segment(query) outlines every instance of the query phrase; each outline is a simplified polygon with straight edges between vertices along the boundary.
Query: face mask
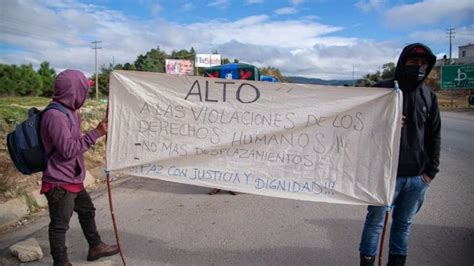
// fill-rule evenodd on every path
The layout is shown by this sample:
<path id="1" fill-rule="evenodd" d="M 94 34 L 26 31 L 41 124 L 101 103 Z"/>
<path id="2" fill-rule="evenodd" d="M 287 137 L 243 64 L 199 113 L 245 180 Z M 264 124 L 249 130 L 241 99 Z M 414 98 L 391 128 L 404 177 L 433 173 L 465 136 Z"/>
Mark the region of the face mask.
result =
<path id="1" fill-rule="evenodd" d="M 409 65 L 405 66 L 404 67 L 403 76 L 403 80 L 401 81 L 403 86 L 402 89 L 409 90 L 415 89 L 418 84 L 425 78 L 427 70 L 427 66 Z"/>

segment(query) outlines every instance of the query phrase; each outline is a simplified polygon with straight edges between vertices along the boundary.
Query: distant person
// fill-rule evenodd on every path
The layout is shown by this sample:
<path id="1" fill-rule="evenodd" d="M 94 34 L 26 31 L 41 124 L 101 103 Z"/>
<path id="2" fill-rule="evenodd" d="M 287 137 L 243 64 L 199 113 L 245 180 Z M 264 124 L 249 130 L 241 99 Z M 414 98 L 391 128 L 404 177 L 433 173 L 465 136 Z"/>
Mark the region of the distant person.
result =
<path id="1" fill-rule="evenodd" d="M 214 188 L 215 189 L 213 189 L 207 193 L 209 194 L 207 195 L 214 195 L 222 191 L 221 190 L 221 189 Z M 232 191 L 228 191 L 228 193 L 235 196 L 236 194 L 236 193 Z"/>
<path id="2" fill-rule="evenodd" d="M 165 73 L 170 74 L 177 74 L 173 72 L 175 72 L 175 66 L 173 61 L 173 63 L 169 62 L 166 67 L 167 67 L 167 72 Z"/>
<path id="3" fill-rule="evenodd" d="M 174 67 L 175 68 L 174 73 L 175 74 L 177 75 L 180 74 L 181 68 L 181 63 L 179 62 L 175 62 Z"/>
<path id="4" fill-rule="evenodd" d="M 116 245 L 111 246 L 104 243 L 96 229 L 95 216 L 95 208 L 91 199 L 83 184 L 85 177 L 84 153 L 95 143 L 98 138 L 105 135 L 107 131 L 107 122 L 106 118 L 99 123 L 96 128 L 85 134 L 81 133 L 81 118 L 78 110 L 84 103 L 88 94 L 89 85 L 87 79 L 81 72 L 74 70 L 65 70 L 58 75 L 54 83 L 53 101 L 61 104 L 66 109 L 68 116 L 59 110 L 51 109 L 43 114 L 40 126 L 40 131 L 45 150 L 51 153 L 46 170 L 43 171 L 41 193 L 45 194 L 48 201 L 50 219 L 49 232 L 50 251 L 54 261 L 54 265 L 72 265 L 69 260 L 65 243 L 65 237 L 73 211 L 77 213 L 82 230 L 89 245 L 88 261 L 96 260 L 102 257 L 116 254 L 120 251 Z"/>
<path id="5" fill-rule="evenodd" d="M 393 88 L 396 79 L 403 94 L 403 116 L 399 160 L 395 192 L 391 207 L 393 208 L 390 236 L 388 266 L 405 265 L 408 248 L 408 241 L 412 224 L 416 214 L 420 209 L 422 205 L 430 184 L 439 170 L 441 131 L 440 115 L 436 95 L 424 82 L 435 64 L 436 58 L 428 47 L 419 43 L 409 44 L 404 48 L 399 58 L 393 79 L 383 81 L 375 85 L 375 87 Z M 374 265 L 379 239 L 383 229 L 384 217 L 388 207 L 384 206 L 368 206 L 368 211 L 362 235 L 359 249 L 360 255 L 360 265 Z"/>

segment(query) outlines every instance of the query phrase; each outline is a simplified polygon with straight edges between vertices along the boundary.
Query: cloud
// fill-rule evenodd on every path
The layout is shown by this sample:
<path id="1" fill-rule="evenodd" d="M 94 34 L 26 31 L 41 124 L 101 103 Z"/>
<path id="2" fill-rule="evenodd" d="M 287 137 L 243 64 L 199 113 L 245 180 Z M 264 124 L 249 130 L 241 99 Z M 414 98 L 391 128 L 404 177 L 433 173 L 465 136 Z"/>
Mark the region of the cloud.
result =
<path id="1" fill-rule="evenodd" d="M 305 1 L 303 0 L 289 0 L 289 3 L 294 6 L 296 6 L 301 4 Z"/>
<path id="2" fill-rule="evenodd" d="M 385 5 L 387 1 L 388 0 L 361 0 L 355 4 L 355 6 L 364 12 L 368 13 L 368 12 L 381 10 Z"/>
<path id="3" fill-rule="evenodd" d="M 157 3 L 153 4 L 150 8 L 150 11 L 152 15 L 157 16 L 162 10 L 162 6 L 160 4 L 156 4 Z"/>
<path id="4" fill-rule="evenodd" d="M 150 48 L 148 44 L 151 41 L 155 42 L 156 38 L 142 32 L 151 30 L 126 18 L 121 14 L 114 11 L 108 11 L 98 7 L 73 3 L 66 5 L 60 1 L 46 2 L 48 6 L 30 2 L 7 1 L 4 6 L 7 15 L 1 18 L 4 22 L 0 30 L 2 44 L 9 47 L 16 47 L 16 51 L 0 54 L 0 62 L 16 64 L 27 64 L 31 63 L 36 66 L 42 61 L 49 61 L 53 67 L 60 69 L 75 68 L 91 73 L 94 68 L 94 56 L 90 41 L 97 39 L 101 40 L 103 49 L 99 51 L 99 62 L 111 62 L 113 57 L 122 60 L 132 61 L 139 54 Z"/>
<path id="5" fill-rule="evenodd" d="M 185 11 L 190 11 L 195 8 L 192 2 L 188 2 L 182 5 L 182 9 Z"/>
<path id="6" fill-rule="evenodd" d="M 255 4 L 260 4 L 264 3 L 264 0 L 246 0 L 246 3 L 250 5 Z"/>
<path id="7" fill-rule="evenodd" d="M 197 52 L 206 53 L 217 50 L 225 57 L 236 59 L 260 66 L 272 66 L 280 68 L 284 75 L 300 75 L 324 78 L 351 78 L 354 66 L 356 77 L 377 70 L 382 64 L 394 60 L 400 51 L 393 47 L 400 47 L 400 43 L 379 43 L 369 40 L 335 36 L 345 28 L 304 19 L 274 20 L 268 15 L 251 16 L 236 20 L 227 20 L 223 19 L 187 24 L 173 23 L 160 18 L 149 20 L 138 20 L 120 12 L 93 5 L 71 2 L 67 5 L 60 1 L 36 2 L 6 1 L 3 7 L 6 15 L 2 17 L 0 56 L 0 62 L 10 64 L 26 64 L 31 63 L 37 68 L 42 61 L 48 61 L 57 70 L 73 68 L 89 73 L 94 73 L 94 51 L 91 47 L 91 41 L 96 40 L 102 41 L 98 55 L 99 65 L 113 62 L 122 64 L 135 61 L 137 56 L 157 47 L 169 53 L 173 50 L 195 48 Z"/>
<path id="8" fill-rule="evenodd" d="M 227 42 L 233 39 L 243 43 L 293 48 L 296 47 L 309 47 L 318 42 L 318 37 L 324 35 L 340 31 L 344 28 L 334 26 L 326 25 L 315 22 L 309 22 L 305 20 L 295 20 L 273 21 L 266 15 L 253 16 L 232 22 L 223 22 L 221 21 L 217 23 L 212 21 L 204 23 L 199 23 L 191 24 L 183 28 L 183 35 L 186 31 L 198 32 L 204 37 L 200 38 L 202 41 L 211 40 L 208 45 L 216 45 Z M 212 31 L 207 30 L 212 27 Z"/>
<path id="9" fill-rule="evenodd" d="M 273 12 L 277 15 L 290 15 L 295 14 L 299 12 L 297 8 L 297 6 L 303 3 L 305 1 L 303 0 L 289 0 L 289 2 L 290 6 L 277 9 Z"/>
<path id="10" fill-rule="evenodd" d="M 414 42 L 419 42 L 428 43 L 434 45 L 439 45 L 442 47 L 441 50 L 437 51 L 438 53 L 447 54 L 449 55 L 449 38 L 446 30 L 442 29 L 437 29 L 435 30 L 421 31 L 417 31 L 410 33 L 409 38 Z M 452 39 L 452 57 L 456 58 L 458 55 L 458 46 L 466 45 L 473 42 L 473 38 L 472 36 L 474 28 L 474 25 L 456 28 L 454 31 L 455 32 L 454 37 L 456 37 Z"/>
<path id="11" fill-rule="evenodd" d="M 59 13 L 59 15 L 44 7 L 30 3 L 26 5 L 22 5 L 16 1 L 6 1 L 2 7 L 2 23 L 1 27 L 2 33 L 2 41 L 8 43 L 12 42 L 14 43 L 19 41 L 17 40 L 25 40 L 38 39 L 40 42 L 38 45 L 42 46 L 41 42 L 46 42 L 49 43 L 58 42 L 73 43 L 79 40 L 81 40 L 74 35 L 82 28 L 82 24 L 74 25 L 70 25 L 62 23 L 62 20 L 65 15 L 71 14 L 69 21 L 74 21 L 75 15 L 74 17 L 71 12 L 64 11 Z M 54 34 L 57 32 L 64 32 L 64 34 L 58 35 Z M 29 6 L 28 10 L 25 9 Z"/>
<path id="12" fill-rule="evenodd" d="M 208 6 L 212 7 L 221 8 L 225 8 L 230 4 L 229 0 L 214 0 L 210 2 L 209 1 Z"/>
<path id="13" fill-rule="evenodd" d="M 278 15 L 289 15 L 297 13 L 299 11 L 295 8 L 291 7 L 283 7 L 285 8 L 276 9 L 274 12 Z"/>
<path id="14" fill-rule="evenodd" d="M 447 25 L 458 24 L 465 21 L 472 22 L 474 17 L 474 5 L 472 0 L 458 0 L 454 2 L 442 0 L 425 0 L 420 2 L 393 7 L 386 12 L 386 24 L 395 27 L 403 27 L 412 25 L 429 24 L 440 22 L 442 22 Z"/>
<path id="15" fill-rule="evenodd" d="M 384 63 L 391 62 L 396 62 L 400 51 L 390 44 L 380 44 L 372 41 L 364 40 L 360 40 L 356 43 L 343 45 L 317 45 L 307 48 L 295 50 L 272 46 L 266 46 L 251 44 L 244 44 L 234 40 L 217 46 L 217 50 L 225 57 L 230 59 L 239 58 L 241 62 L 253 64 L 260 67 L 269 66 L 273 66 L 279 68 L 285 76 L 297 76 L 316 77 L 326 79 L 352 79 L 354 69 L 354 78 L 358 78 L 370 72 L 371 73 L 377 71 Z"/>

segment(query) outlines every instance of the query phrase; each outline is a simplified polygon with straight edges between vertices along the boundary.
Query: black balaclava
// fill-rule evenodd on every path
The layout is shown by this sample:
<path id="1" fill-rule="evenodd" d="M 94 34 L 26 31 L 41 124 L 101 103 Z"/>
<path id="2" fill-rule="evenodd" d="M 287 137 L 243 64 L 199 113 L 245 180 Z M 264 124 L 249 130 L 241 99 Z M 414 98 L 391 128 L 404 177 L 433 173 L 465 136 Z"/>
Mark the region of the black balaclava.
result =
<path id="1" fill-rule="evenodd" d="M 427 77 L 436 62 L 436 58 L 428 47 L 420 43 L 415 43 L 406 46 L 400 55 L 395 72 L 395 80 L 398 81 L 400 88 L 403 92 L 404 99 L 403 110 L 403 114 L 406 118 L 406 122 L 411 123 L 415 123 L 414 111 L 416 108 L 416 99 L 418 94 L 420 93 L 418 88 L 420 88 L 423 82 Z M 427 58 L 428 62 L 428 66 L 406 66 L 405 63 L 409 57 Z"/>
<path id="2" fill-rule="evenodd" d="M 427 71 L 428 67 L 426 66 L 410 65 L 406 65 L 403 69 L 402 77 L 399 83 L 406 91 L 411 91 L 418 87 L 419 84 L 426 78 L 428 74 Z"/>

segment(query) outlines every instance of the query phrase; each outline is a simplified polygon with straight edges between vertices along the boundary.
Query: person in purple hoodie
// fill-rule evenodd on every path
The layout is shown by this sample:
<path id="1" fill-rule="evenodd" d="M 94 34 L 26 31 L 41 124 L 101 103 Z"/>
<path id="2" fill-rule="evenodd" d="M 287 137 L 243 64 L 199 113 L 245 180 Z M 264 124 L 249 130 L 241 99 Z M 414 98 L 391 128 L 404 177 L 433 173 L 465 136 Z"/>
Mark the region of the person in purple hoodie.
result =
<path id="1" fill-rule="evenodd" d="M 95 208 L 91 199 L 83 184 L 85 177 L 84 153 L 95 143 L 97 139 L 106 134 L 107 130 L 107 122 L 106 118 L 94 129 L 85 134 L 81 133 L 81 121 L 79 110 L 87 98 L 89 86 L 87 78 L 78 70 L 65 70 L 59 74 L 55 80 L 54 87 L 53 101 L 61 104 L 66 110 L 67 114 L 55 109 L 49 110 L 43 114 L 40 126 L 40 133 L 45 150 L 52 153 L 48 161 L 47 168 L 43 171 L 41 193 L 45 194 L 48 204 L 50 217 L 49 232 L 49 238 L 51 253 L 55 265 L 72 265 L 69 260 L 65 243 L 66 232 L 69 228 L 69 222 L 74 210 L 78 215 L 80 225 L 89 245 L 88 261 L 96 260 L 102 257 L 116 254 L 120 251 L 116 245 L 108 245 L 103 242 L 96 228 L 95 219 Z"/>

